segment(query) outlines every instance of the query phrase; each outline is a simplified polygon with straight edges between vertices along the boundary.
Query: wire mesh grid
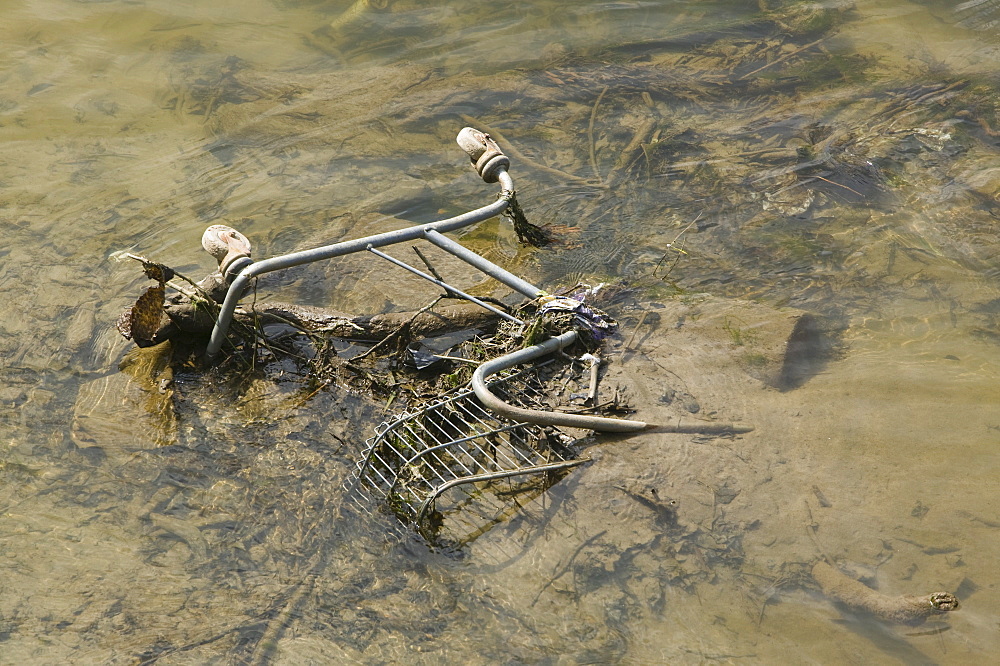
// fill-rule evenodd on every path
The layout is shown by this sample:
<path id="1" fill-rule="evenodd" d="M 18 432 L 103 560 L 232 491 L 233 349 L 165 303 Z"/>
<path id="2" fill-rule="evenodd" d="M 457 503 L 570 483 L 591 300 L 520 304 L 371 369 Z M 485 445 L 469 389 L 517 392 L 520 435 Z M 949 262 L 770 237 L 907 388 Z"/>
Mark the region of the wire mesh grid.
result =
<path id="1" fill-rule="evenodd" d="M 489 412 L 480 404 L 470 387 L 449 396 L 440 399 L 381 424 L 369 440 L 347 484 L 350 498 L 364 511 L 370 511 L 380 503 L 386 503 L 403 521 L 414 522 L 424 531 L 436 531 L 446 514 L 482 511 L 483 499 L 489 496 L 490 513 L 495 519 L 519 492 L 546 487 L 556 480 L 558 472 L 587 461 L 575 456 L 572 438 L 555 428 L 513 421 Z M 545 403 L 545 385 L 539 374 L 543 364 L 498 376 L 489 382 L 490 391 L 507 402 L 531 409 L 551 409 Z M 479 515 L 468 526 L 473 532 L 480 531 L 485 516 Z"/>

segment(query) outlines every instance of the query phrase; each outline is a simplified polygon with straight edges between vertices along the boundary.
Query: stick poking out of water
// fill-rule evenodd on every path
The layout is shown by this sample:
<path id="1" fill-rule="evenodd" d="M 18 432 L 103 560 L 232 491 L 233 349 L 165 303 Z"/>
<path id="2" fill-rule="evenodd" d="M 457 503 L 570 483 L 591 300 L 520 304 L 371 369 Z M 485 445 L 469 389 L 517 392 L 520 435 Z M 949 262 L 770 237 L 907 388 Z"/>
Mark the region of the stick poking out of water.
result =
<path id="1" fill-rule="evenodd" d="M 905 595 L 896 597 L 887 596 L 868 587 L 859 581 L 849 577 L 833 566 L 820 560 L 813 567 L 812 574 L 825 595 L 858 610 L 864 611 L 886 621 L 909 625 L 919 625 L 931 616 L 959 609 L 959 601 L 953 594 L 946 592 L 938 592 L 922 596 Z"/>

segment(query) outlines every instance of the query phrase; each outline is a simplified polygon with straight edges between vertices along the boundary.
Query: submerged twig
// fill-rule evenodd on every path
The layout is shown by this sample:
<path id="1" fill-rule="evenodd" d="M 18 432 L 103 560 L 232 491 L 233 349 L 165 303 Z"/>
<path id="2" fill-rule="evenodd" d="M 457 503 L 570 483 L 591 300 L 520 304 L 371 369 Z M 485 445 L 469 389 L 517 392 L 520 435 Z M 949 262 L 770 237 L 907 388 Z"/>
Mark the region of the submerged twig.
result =
<path id="1" fill-rule="evenodd" d="M 673 267 L 679 260 L 681 255 L 685 255 L 688 253 L 681 248 L 675 246 L 680 237 L 699 221 L 702 216 L 701 211 L 697 216 L 677 234 L 673 240 L 666 245 L 667 250 L 661 258 L 653 268 L 651 274 L 656 277 L 656 273 L 666 258 L 670 250 L 675 250 L 678 254 L 673 263 L 668 269 L 665 275 L 669 274 Z"/>
<path id="2" fill-rule="evenodd" d="M 825 36 L 803 46 L 776 59 L 756 69 L 741 76 L 738 80 L 742 81 L 764 70 L 787 60 L 810 48 L 819 44 L 829 38 Z"/>
<path id="3" fill-rule="evenodd" d="M 437 279 L 444 283 L 445 281 L 430 261 L 426 257 L 417 246 L 410 246 L 421 260 L 430 273 Z"/>
<path id="4" fill-rule="evenodd" d="M 588 128 L 589 152 L 590 160 L 595 176 L 599 182 L 603 182 L 603 178 L 598 167 L 596 159 L 596 148 L 594 136 L 594 128 L 599 105 L 603 97 L 609 88 L 607 85 L 601 91 L 596 100 L 591 112 Z"/>
<path id="5" fill-rule="evenodd" d="M 841 184 L 821 176 L 816 175 L 811 177 L 820 180 L 832 185 L 848 190 L 853 193 L 864 199 L 864 195 L 856 190 L 846 185 Z"/>
<path id="6" fill-rule="evenodd" d="M 649 313 L 649 310 L 644 310 L 642 315 L 635 327 L 631 335 L 624 348 L 624 351 L 628 351 L 632 348 L 632 344 L 638 332 L 642 326 L 646 319 Z"/>
<path id="7" fill-rule="evenodd" d="M 659 120 L 652 105 L 652 101 L 647 92 L 643 94 L 652 115 L 638 127 L 628 145 L 623 149 L 604 182 L 609 186 L 613 186 L 618 182 L 621 171 L 628 167 L 636 154 L 652 135 L 658 124 Z"/>
<path id="8" fill-rule="evenodd" d="M 404 331 L 408 329 L 419 316 L 430 310 L 446 296 L 440 294 L 430 303 L 414 313 L 410 319 L 402 324 L 372 347 L 363 353 L 351 360 L 355 362 L 363 360 L 392 341 L 398 338 Z"/>
<path id="9" fill-rule="evenodd" d="M 145 268 L 149 266 L 158 266 L 168 268 L 171 273 L 171 277 L 177 277 L 193 286 L 199 296 L 210 302 L 212 299 L 197 282 L 175 270 L 171 267 L 150 260 L 140 255 L 127 252 L 123 256 L 141 262 Z M 175 285 L 171 284 L 170 286 L 190 298 L 189 293 L 179 288 Z M 169 280 L 164 281 L 169 284 Z"/>

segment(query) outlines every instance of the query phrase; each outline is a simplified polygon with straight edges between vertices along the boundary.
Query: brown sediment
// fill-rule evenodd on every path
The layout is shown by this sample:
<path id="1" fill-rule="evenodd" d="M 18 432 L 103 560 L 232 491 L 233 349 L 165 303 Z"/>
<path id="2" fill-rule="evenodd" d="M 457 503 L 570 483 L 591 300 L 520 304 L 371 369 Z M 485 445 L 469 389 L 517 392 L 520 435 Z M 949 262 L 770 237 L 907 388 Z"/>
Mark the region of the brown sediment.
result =
<path id="1" fill-rule="evenodd" d="M 916 625 L 923 623 L 930 616 L 959 609 L 959 600 L 953 595 L 944 591 L 921 596 L 904 595 L 893 597 L 882 594 L 851 578 L 825 562 L 819 561 L 813 567 L 812 574 L 825 595 L 850 607 L 870 613 L 880 619 L 901 624 Z"/>

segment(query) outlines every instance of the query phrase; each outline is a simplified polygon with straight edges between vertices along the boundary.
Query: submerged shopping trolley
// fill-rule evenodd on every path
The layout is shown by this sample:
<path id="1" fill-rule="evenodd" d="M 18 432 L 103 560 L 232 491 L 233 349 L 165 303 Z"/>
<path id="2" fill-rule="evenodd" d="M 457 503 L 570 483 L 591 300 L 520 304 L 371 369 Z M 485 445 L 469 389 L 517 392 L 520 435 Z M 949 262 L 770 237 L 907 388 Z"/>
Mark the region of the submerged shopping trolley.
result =
<path id="1" fill-rule="evenodd" d="M 585 461 L 577 457 L 572 438 L 558 428 L 564 427 L 603 432 L 638 432 L 652 427 L 644 422 L 554 411 L 545 401 L 544 366 L 536 363 L 573 344 L 579 337 L 577 330 L 567 330 L 546 340 L 478 365 L 469 386 L 391 419 L 379 426 L 374 437 L 367 441 L 346 485 L 352 500 L 367 511 L 378 505 L 388 506 L 401 517 L 426 529 L 442 516 L 436 505 L 448 491 L 461 488 L 465 493 L 450 501 L 456 507 L 502 481 L 522 488 L 534 481 L 541 488 L 566 470 Z M 206 351 L 209 360 L 218 354 L 225 340 L 237 305 L 252 279 L 266 273 L 358 252 L 367 252 L 444 288 L 449 294 L 466 299 L 515 324 L 524 325 L 522 320 L 380 250 L 388 246 L 422 238 L 530 299 L 555 300 L 545 292 L 443 235 L 503 213 L 515 203 L 508 159 L 488 134 L 466 127 L 456 138 L 486 183 L 500 182 L 501 190 L 498 201 L 459 216 L 254 262 L 249 255 L 249 245 L 238 241 L 223 245 L 218 253 L 220 269 L 229 286 Z M 710 423 L 659 427 L 672 432 L 717 432 L 733 430 L 735 426 Z"/>

